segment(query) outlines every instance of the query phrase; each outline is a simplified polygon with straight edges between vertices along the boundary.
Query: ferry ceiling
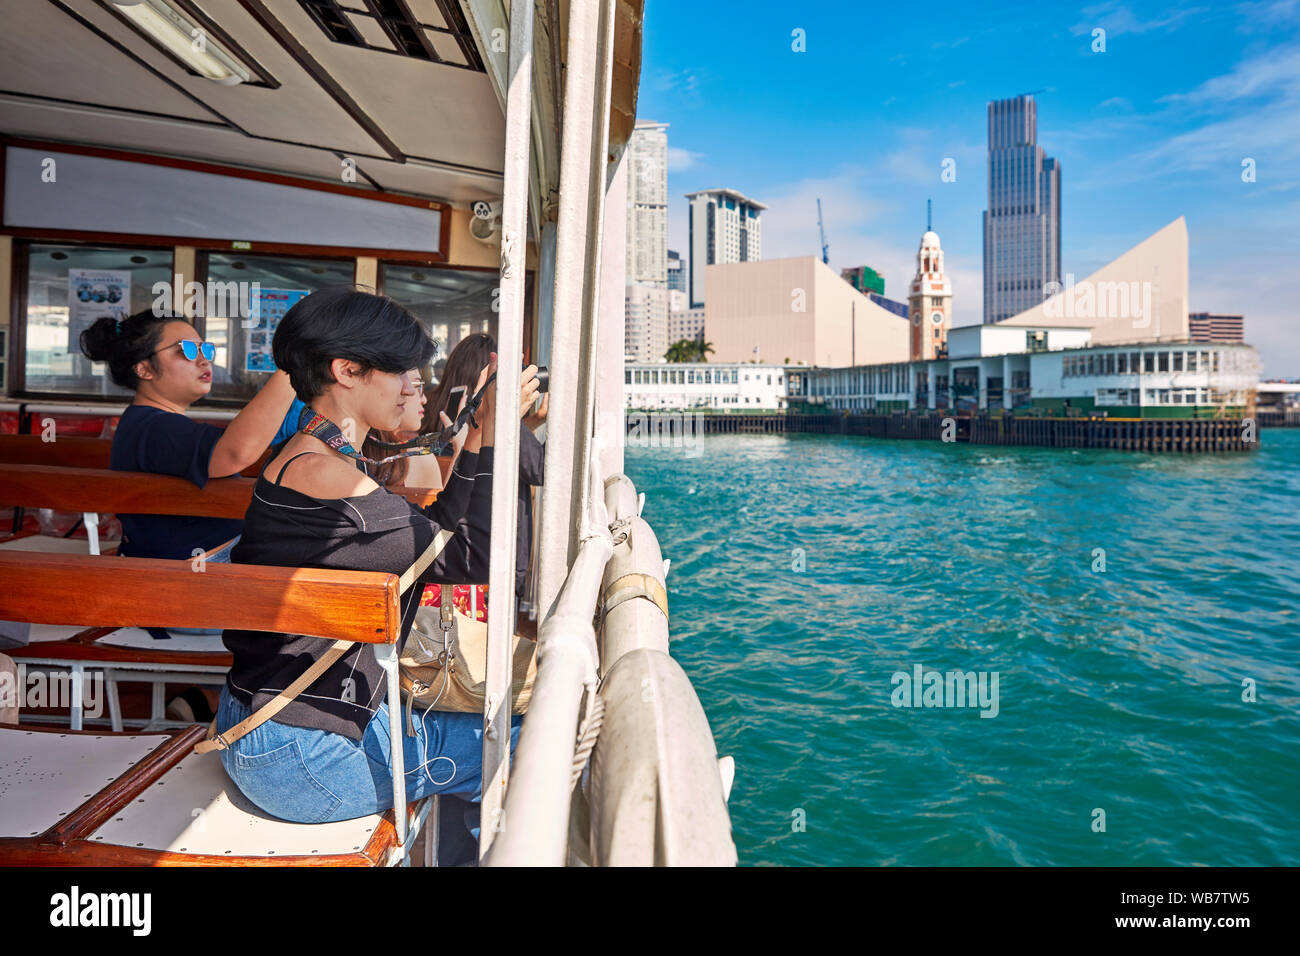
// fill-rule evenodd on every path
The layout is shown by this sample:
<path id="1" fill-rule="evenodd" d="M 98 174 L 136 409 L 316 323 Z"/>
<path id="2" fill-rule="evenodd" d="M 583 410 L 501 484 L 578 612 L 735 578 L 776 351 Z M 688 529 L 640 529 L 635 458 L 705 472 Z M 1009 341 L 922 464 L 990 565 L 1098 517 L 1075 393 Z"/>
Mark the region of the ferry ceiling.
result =
<path id="1" fill-rule="evenodd" d="M 433 199 L 465 208 L 476 200 L 500 200 L 503 189 L 509 0 L 39 0 L 5 3 L 5 28 L 0 33 L 0 132 L 9 137 L 98 146 L 212 162 Z M 566 33 L 571 4 L 565 0 L 535 0 L 529 238 L 545 212 L 552 219 L 559 180 L 559 133 Z M 609 114 L 610 159 L 619 158 L 635 123 L 643 0 L 614 0 L 614 62 Z M 181 31 L 203 38 L 203 51 L 180 42 Z"/>

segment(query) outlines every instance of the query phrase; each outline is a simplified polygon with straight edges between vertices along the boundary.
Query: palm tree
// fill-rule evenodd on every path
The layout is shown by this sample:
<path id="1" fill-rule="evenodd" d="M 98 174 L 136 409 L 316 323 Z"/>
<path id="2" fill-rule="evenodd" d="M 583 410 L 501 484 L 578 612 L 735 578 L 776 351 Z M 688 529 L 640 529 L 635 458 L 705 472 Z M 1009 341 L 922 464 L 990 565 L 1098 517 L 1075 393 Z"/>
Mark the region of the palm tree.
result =
<path id="1" fill-rule="evenodd" d="M 712 344 L 701 339 L 698 339 L 693 342 L 695 358 L 701 362 L 708 362 L 707 353 L 716 352 Z"/>
<path id="2" fill-rule="evenodd" d="M 678 363 L 689 362 L 693 360 L 694 347 L 691 340 L 682 339 L 669 346 L 668 350 L 665 354 L 666 361 L 672 363 Z"/>

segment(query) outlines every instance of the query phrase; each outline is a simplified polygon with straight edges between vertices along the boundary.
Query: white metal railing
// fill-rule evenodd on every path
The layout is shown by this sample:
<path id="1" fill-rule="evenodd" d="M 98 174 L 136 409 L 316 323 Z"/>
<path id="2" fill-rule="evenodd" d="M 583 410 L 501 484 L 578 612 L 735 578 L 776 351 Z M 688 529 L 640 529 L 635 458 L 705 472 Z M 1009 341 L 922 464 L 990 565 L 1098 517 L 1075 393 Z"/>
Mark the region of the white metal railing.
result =
<path id="1" fill-rule="evenodd" d="M 589 527 L 599 530 L 582 540 L 574 564 L 564 581 L 552 612 L 544 619 L 538 634 L 538 668 L 527 716 L 524 721 L 502 814 L 492 824 L 497 832 L 484 864 L 495 866 L 534 865 L 564 865 L 567 851 L 572 766 L 576 747 L 578 718 L 584 689 L 596 686 L 598 653 L 593 622 L 605 572 L 613 547 L 606 519 L 604 502 L 594 497 Z"/>

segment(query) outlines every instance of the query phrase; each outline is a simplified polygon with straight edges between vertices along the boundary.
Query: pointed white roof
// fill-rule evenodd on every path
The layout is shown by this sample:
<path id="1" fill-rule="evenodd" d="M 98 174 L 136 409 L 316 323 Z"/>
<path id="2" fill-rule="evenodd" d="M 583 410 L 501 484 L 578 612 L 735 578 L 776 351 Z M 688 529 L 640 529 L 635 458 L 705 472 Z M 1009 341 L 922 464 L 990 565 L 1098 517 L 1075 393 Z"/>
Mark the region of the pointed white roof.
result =
<path id="1" fill-rule="evenodd" d="M 1030 309 L 995 324 L 1008 327 L 1091 328 L 1093 345 L 1176 339 L 1188 337 L 1188 237 L 1185 218 L 1181 216 L 1089 276 L 1047 300 Z"/>

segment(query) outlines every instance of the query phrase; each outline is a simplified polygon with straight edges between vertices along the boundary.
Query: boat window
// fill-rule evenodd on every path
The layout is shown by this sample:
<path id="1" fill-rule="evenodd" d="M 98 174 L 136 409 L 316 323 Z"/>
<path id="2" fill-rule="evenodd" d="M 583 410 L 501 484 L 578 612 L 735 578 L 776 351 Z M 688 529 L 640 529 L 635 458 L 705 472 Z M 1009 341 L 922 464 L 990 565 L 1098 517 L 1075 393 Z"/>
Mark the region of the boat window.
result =
<path id="1" fill-rule="evenodd" d="M 211 252 L 200 254 L 198 266 L 200 276 L 206 281 L 207 309 L 199 330 L 217 347 L 210 398 L 234 400 L 252 399 L 276 369 L 271 354 L 271 340 L 280 318 L 295 303 L 317 289 L 354 283 L 355 259 L 338 260 L 249 255 Z"/>
<path id="2" fill-rule="evenodd" d="M 75 394 L 101 397 L 130 395 L 111 382 L 106 363 L 93 363 L 80 352 L 79 334 L 101 316 L 121 318 L 151 308 L 155 300 L 154 282 L 173 282 L 173 249 L 159 248 L 33 244 L 27 247 L 26 301 L 22 303 L 24 354 L 16 356 L 16 364 L 24 370 L 23 388 L 35 392 L 58 392 L 62 398 Z"/>

